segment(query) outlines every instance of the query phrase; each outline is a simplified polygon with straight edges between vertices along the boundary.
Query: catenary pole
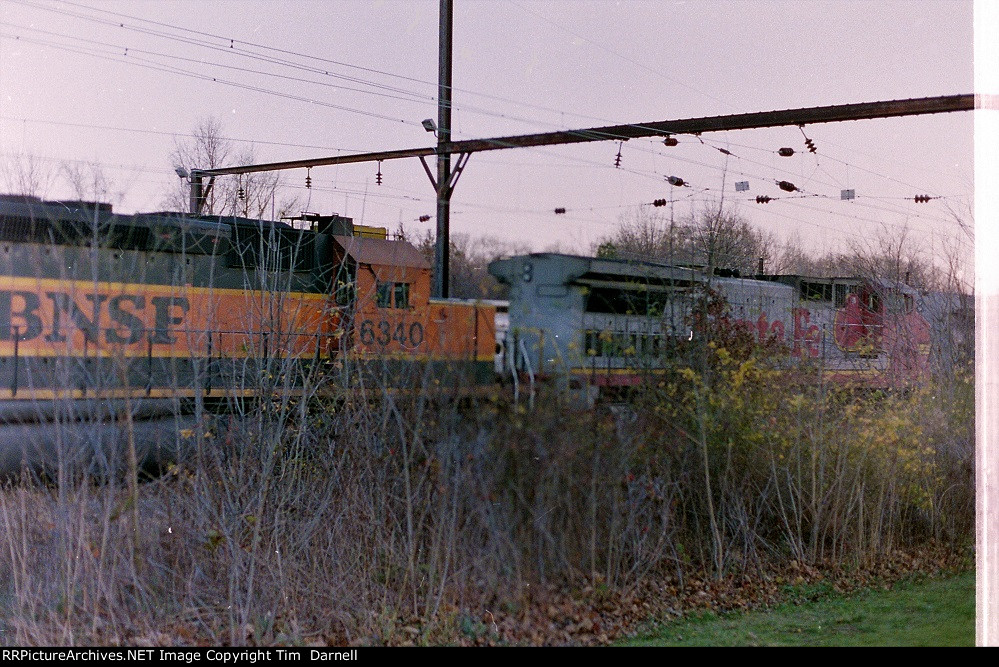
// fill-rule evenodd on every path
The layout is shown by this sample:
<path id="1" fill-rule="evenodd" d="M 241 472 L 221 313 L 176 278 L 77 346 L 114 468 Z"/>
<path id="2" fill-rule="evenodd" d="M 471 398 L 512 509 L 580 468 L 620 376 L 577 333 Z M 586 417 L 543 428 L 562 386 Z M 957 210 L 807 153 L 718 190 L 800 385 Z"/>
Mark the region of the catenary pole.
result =
<path id="1" fill-rule="evenodd" d="M 451 168 L 450 153 L 444 149 L 450 143 L 451 133 L 452 64 L 452 19 L 453 7 L 452 0 L 440 0 L 438 121 L 437 142 L 437 176 L 436 181 L 437 201 L 435 257 L 434 276 L 432 296 L 446 299 L 449 295 L 449 221 L 451 188 Z"/>

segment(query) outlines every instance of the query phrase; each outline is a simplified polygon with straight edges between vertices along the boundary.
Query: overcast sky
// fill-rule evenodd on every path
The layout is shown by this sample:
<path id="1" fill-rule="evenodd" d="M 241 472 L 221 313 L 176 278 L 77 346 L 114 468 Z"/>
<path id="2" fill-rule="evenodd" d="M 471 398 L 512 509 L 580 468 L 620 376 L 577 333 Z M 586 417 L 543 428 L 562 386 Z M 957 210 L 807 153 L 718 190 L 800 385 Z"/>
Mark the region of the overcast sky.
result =
<path id="1" fill-rule="evenodd" d="M 220 118 L 227 136 L 253 143 L 257 162 L 432 145 L 419 121 L 436 115 L 438 4 L 436 0 L 361 2 L 210 1 L 52 2 L 44 0 L 0 0 L 0 162 L 9 164 L 30 155 L 55 172 L 61 163 L 99 163 L 124 196 L 114 202 L 119 211 L 156 210 L 177 180 L 168 155 L 201 118 Z M 972 2 L 962 0 L 890 2 L 807 1 L 621 2 L 454 0 L 454 137 L 464 139 L 599 125 L 972 92 Z M 724 133 L 680 138 L 680 146 L 666 147 L 659 138 L 473 154 L 452 199 L 452 231 L 585 252 L 641 206 L 671 195 L 665 176 L 680 176 L 692 186 L 673 190 L 677 215 L 722 197 L 760 229 L 818 250 L 839 249 L 882 228 L 894 233 L 906 226 L 926 251 L 939 253 L 948 241 L 970 249 L 971 238 L 951 217 L 971 205 L 973 132 L 971 112 L 939 115 Z M 382 163 L 383 185 L 375 185 L 375 164 L 312 169 L 312 190 L 305 190 L 305 170 L 284 172 L 287 195 L 297 195 L 304 210 L 350 215 L 360 222 L 419 232 L 435 225 L 417 218 L 435 213 L 433 191 L 417 159 Z M 788 179 L 809 196 L 791 200 L 775 184 Z M 923 205 L 911 201 L 917 193 L 942 197 Z M 752 200 L 759 194 L 785 198 L 760 205 Z M 65 187 L 55 181 L 47 195 L 66 196 Z M 841 189 L 855 189 L 855 201 L 840 201 Z M 795 157 L 778 158 L 776 150 L 794 147 Z M 816 143 L 816 155 L 805 150 L 805 134 Z M 735 192 L 736 181 L 749 181 L 750 192 Z"/>

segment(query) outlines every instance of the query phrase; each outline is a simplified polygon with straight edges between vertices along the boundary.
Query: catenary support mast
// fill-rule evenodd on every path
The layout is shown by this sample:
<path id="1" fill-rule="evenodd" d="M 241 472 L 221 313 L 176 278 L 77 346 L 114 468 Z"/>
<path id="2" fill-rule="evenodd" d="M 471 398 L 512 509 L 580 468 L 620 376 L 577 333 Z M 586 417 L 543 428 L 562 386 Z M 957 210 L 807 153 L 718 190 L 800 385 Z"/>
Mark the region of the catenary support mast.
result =
<path id="1" fill-rule="evenodd" d="M 437 194 L 437 228 L 435 250 L 435 269 L 433 275 L 432 295 L 439 298 L 447 298 L 449 294 L 449 228 L 450 198 L 452 190 L 450 153 L 443 149 L 450 143 L 451 133 L 452 65 L 452 0 L 440 0 L 438 111 L 437 156 L 437 177 L 435 183 Z"/>

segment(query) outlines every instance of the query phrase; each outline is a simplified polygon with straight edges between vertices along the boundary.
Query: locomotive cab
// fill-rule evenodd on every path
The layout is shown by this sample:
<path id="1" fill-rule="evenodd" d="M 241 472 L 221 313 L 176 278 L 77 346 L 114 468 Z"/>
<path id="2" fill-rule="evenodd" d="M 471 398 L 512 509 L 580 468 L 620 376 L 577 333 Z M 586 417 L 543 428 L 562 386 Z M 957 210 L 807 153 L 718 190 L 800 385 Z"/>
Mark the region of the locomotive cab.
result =
<path id="1" fill-rule="evenodd" d="M 359 353 L 403 353 L 415 351 L 425 339 L 424 325 L 421 320 L 429 305 L 430 266 L 416 248 L 406 241 L 374 237 L 332 235 L 335 272 L 340 278 L 335 296 L 346 329 L 351 332 L 351 347 Z"/>

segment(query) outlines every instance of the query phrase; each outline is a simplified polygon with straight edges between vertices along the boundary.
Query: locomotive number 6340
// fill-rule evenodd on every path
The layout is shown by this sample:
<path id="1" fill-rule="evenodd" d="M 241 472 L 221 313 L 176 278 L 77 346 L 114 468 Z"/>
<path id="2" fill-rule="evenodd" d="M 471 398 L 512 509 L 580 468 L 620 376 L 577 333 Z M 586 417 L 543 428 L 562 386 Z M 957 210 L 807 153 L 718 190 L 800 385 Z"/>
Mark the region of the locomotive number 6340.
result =
<path id="1" fill-rule="evenodd" d="M 371 345 L 376 343 L 381 346 L 386 346 L 394 341 L 405 347 L 416 348 L 424 341 L 424 331 L 421 323 L 415 322 L 408 325 L 404 322 L 393 323 L 383 319 L 377 322 L 367 319 L 362 321 L 359 330 L 360 342 L 366 345 Z"/>

